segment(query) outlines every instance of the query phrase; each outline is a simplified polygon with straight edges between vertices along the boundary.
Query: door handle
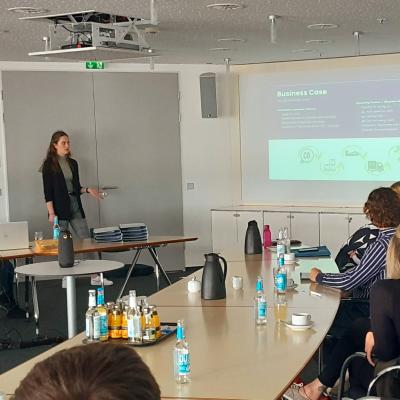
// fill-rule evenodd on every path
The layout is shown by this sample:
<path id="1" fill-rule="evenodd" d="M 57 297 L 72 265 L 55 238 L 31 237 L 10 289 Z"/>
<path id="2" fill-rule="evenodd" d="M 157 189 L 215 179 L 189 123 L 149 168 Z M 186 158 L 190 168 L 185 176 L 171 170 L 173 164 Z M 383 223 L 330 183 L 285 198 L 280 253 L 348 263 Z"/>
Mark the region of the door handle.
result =
<path id="1" fill-rule="evenodd" d="M 115 190 L 120 188 L 117 186 L 105 186 L 100 188 L 102 189 L 100 190 Z"/>

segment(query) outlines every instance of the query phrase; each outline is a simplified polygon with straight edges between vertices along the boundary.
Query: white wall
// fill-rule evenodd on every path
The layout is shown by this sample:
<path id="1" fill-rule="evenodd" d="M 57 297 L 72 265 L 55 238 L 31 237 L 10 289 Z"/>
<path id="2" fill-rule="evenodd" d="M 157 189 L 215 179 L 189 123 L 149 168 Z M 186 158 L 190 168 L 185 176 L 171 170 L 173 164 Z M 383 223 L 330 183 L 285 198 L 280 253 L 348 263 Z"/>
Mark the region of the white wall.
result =
<path id="1" fill-rule="evenodd" d="M 155 65 L 154 72 L 177 72 L 179 76 L 181 122 L 180 127 L 181 140 L 184 234 L 198 236 L 198 241 L 186 245 L 186 266 L 203 265 L 203 254 L 211 251 L 211 217 L 210 208 L 220 205 L 228 205 L 240 202 L 240 143 L 238 125 L 237 79 L 234 74 L 225 74 L 225 66 L 205 65 Z M 205 72 L 217 72 L 217 84 L 219 117 L 215 119 L 201 119 L 199 75 Z M 0 62 L 0 73 L 7 70 L 16 71 L 86 71 L 83 63 L 52 63 L 36 62 L 32 63 Z M 0 198 L 0 221 L 8 218 L 7 182 L 6 177 L 4 144 L 4 126 L 1 118 L 0 129 L 0 187 L 2 191 Z M 119 72 L 151 72 L 148 64 L 109 63 L 104 70 L 95 73 Z M 187 183 L 194 183 L 194 190 L 187 190 Z M 7 156 L 19 157 L 15 154 Z"/>

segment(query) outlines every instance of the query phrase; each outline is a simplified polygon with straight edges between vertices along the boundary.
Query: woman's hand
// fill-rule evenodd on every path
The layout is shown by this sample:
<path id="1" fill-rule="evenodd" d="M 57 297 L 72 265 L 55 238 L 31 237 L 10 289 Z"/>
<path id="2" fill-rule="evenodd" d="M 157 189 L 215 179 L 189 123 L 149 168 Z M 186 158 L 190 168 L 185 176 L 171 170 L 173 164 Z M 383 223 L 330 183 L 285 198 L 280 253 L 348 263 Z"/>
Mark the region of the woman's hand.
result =
<path id="1" fill-rule="evenodd" d="M 373 332 L 369 331 L 366 335 L 365 340 L 365 350 L 367 357 L 368 362 L 373 366 L 375 366 L 375 364 L 372 359 L 372 353 L 374 346 L 374 339 Z"/>
<path id="2" fill-rule="evenodd" d="M 310 281 L 315 282 L 316 282 L 316 278 L 318 274 L 322 272 L 322 271 L 315 267 L 313 268 L 312 268 L 309 274 L 309 277 Z"/>
<path id="3" fill-rule="evenodd" d="M 103 196 L 99 193 L 97 189 L 93 188 L 87 188 L 87 191 L 90 195 L 99 200 L 103 199 Z"/>
<path id="4" fill-rule="evenodd" d="M 51 224 L 55 224 L 54 223 L 55 214 L 53 213 L 49 213 L 48 219 Z"/>

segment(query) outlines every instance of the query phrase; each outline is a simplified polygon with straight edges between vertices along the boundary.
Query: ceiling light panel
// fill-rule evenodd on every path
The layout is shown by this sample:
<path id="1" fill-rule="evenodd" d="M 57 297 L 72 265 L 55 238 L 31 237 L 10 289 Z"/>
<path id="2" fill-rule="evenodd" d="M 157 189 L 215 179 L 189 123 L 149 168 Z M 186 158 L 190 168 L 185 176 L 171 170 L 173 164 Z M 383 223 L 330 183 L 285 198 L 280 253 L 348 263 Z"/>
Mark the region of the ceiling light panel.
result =
<path id="1" fill-rule="evenodd" d="M 316 24 L 311 24 L 307 26 L 308 29 L 313 30 L 322 30 L 331 29 L 335 29 L 339 27 L 339 25 L 331 23 L 318 23 Z"/>
<path id="2" fill-rule="evenodd" d="M 47 13 L 50 11 L 49 10 L 44 8 L 30 7 L 11 7 L 13 8 L 8 8 L 8 11 L 16 13 L 28 15 L 41 14 Z"/>
<path id="3" fill-rule="evenodd" d="M 247 40 L 239 38 L 238 38 L 220 38 L 216 40 L 219 42 L 228 42 L 243 43 Z"/>
<path id="4" fill-rule="evenodd" d="M 332 43 L 332 40 L 322 39 L 313 39 L 309 40 L 306 40 L 305 43 L 310 44 L 328 44 Z"/>
<path id="5" fill-rule="evenodd" d="M 207 8 L 216 10 L 227 11 L 231 11 L 240 9 L 244 8 L 244 6 L 240 4 L 230 3 L 213 3 L 215 4 L 210 4 L 206 6 Z"/>

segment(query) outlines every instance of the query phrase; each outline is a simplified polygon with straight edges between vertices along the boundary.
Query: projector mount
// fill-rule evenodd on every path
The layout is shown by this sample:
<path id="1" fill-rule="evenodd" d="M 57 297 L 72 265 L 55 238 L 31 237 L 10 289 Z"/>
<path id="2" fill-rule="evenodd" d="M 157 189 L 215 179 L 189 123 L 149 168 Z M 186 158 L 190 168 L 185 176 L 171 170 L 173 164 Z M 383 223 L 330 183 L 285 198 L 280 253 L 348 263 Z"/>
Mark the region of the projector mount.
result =
<path id="1" fill-rule="evenodd" d="M 155 55 L 144 37 L 143 31 L 158 31 L 158 20 L 155 7 L 155 0 L 151 0 L 151 19 L 147 20 L 140 18 L 123 16 L 91 10 L 60 14 L 27 17 L 19 18 L 23 20 L 49 21 L 49 36 L 43 38 L 45 45 L 45 51 L 29 53 L 29 55 L 47 56 L 54 56 L 65 58 L 96 59 L 97 55 L 101 59 L 148 57 Z"/>

